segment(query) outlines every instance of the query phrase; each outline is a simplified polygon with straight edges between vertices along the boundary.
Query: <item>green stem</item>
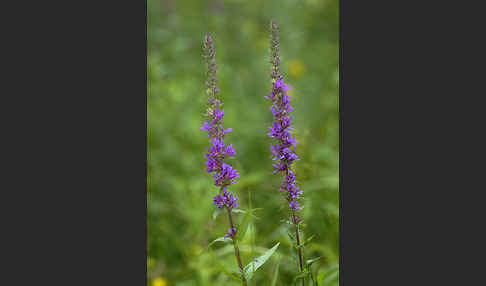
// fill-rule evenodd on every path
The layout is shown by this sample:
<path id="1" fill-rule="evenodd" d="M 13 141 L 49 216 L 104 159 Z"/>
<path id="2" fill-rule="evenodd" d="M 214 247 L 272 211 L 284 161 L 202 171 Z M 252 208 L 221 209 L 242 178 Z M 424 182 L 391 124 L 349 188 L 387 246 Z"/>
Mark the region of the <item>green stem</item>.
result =
<path id="1" fill-rule="evenodd" d="M 242 285 L 247 286 L 247 283 L 245 278 L 244 271 L 241 259 L 240 254 L 239 248 L 235 239 L 233 237 L 233 243 L 235 254 L 240 271 L 241 275 L 242 283 Z M 231 211 L 229 208 L 226 208 L 228 212 L 228 216 L 231 229 L 232 228 L 234 228 L 234 226 Z"/>
<path id="2" fill-rule="evenodd" d="M 295 215 L 295 211 L 292 211 L 293 222 L 295 226 L 296 236 L 296 241 L 298 250 L 299 264 L 300 270 L 302 273 L 303 269 L 303 264 L 302 249 L 300 246 L 299 228 Z M 302 277 L 302 286 L 305 286 L 305 279 L 306 278 Z"/>

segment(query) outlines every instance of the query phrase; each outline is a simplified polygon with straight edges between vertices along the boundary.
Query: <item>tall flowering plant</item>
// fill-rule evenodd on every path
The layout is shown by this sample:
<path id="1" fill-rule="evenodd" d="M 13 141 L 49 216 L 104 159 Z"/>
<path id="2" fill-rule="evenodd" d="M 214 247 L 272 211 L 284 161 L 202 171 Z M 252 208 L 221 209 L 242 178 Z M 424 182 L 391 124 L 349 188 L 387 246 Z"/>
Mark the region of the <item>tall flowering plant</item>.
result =
<path id="1" fill-rule="evenodd" d="M 213 177 L 215 186 L 219 186 L 219 194 L 213 198 L 214 205 L 221 209 L 226 209 L 230 227 L 224 238 L 232 238 L 234 247 L 235 254 L 241 274 L 241 278 L 243 285 L 247 285 L 245 279 L 243 266 L 240 255 L 239 247 L 234 239 L 237 233 L 237 230 L 233 222 L 232 214 L 232 210 L 238 206 L 238 197 L 227 190 L 230 185 L 237 183 L 236 179 L 239 178 L 239 172 L 224 160 L 236 154 L 232 144 L 226 145 L 224 139 L 227 133 L 232 132 L 231 128 L 223 129 L 223 117 L 225 112 L 222 108 L 222 102 L 215 96 L 218 92 L 216 71 L 217 71 L 214 46 L 211 36 L 207 34 L 203 42 L 203 51 L 207 66 L 207 79 L 206 84 L 208 96 L 208 106 L 206 115 L 208 119 L 200 129 L 207 131 L 208 136 L 211 144 L 207 149 L 206 158 L 207 156 L 206 169 L 207 173 L 214 173 Z"/>
<path id="2" fill-rule="evenodd" d="M 290 212 L 290 221 L 295 227 L 295 238 L 298 251 L 299 266 L 300 272 L 304 271 L 303 257 L 299 226 L 302 221 L 298 213 L 301 208 L 299 201 L 303 192 L 295 183 L 295 175 L 291 168 L 293 162 L 299 159 L 295 152 L 296 140 L 290 133 L 294 128 L 291 124 L 293 118 L 289 114 L 294 110 L 290 104 L 290 98 L 286 92 L 291 89 L 284 81 L 280 69 L 279 42 L 278 28 L 276 23 L 272 19 L 271 24 L 271 63 L 272 67 L 270 75 L 272 82 L 272 87 L 270 91 L 270 95 L 264 97 L 271 101 L 271 105 L 270 109 L 273 115 L 273 122 L 268 133 L 269 137 L 276 139 L 276 143 L 270 146 L 270 150 L 273 155 L 273 165 L 274 169 L 273 173 L 279 173 L 283 175 L 283 179 L 279 191 L 284 193 L 284 197 L 287 201 Z M 304 286 L 305 282 L 302 275 L 302 285 Z"/>

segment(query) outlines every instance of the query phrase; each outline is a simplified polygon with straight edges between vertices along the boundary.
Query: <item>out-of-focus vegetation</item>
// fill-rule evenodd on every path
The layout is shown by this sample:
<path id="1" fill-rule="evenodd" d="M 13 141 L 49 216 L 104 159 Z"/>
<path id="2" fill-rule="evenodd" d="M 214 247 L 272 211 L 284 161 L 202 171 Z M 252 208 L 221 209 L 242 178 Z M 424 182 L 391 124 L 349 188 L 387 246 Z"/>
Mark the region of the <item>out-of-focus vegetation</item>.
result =
<path id="1" fill-rule="evenodd" d="M 211 200 L 218 190 L 213 184 L 212 176 L 206 173 L 204 151 L 209 142 L 205 131 L 201 131 L 206 100 L 204 81 L 205 68 L 201 47 L 205 32 L 211 32 L 215 43 L 220 93 L 225 109 L 224 127 L 234 129 L 225 139 L 233 145 L 237 154 L 230 163 L 239 170 L 241 179 L 230 189 L 238 194 L 241 209 L 248 208 L 250 200 L 253 208 L 262 208 L 256 215 L 241 246 L 243 262 L 246 264 L 276 243 L 281 242 L 276 254 L 256 273 L 250 285 L 271 285 L 275 268 L 279 262 L 279 273 L 276 285 L 291 285 L 297 270 L 296 259 L 287 230 L 289 226 L 280 221 L 287 219 L 288 207 L 278 191 L 281 177 L 272 174 L 271 155 L 269 148 L 272 139 L 266 136 L 272 119 L 268 100 L 263 98 L 270 91 L 269 62 L 269 22 L 273 17 L 279 25 L 282 71 L 286 81 L 291 87 L 295 134 L 299 142 L 296 150 L 301 159 L 294 164 L 297 180 L 305 194 L 303 214 L 305 236 L 317 235 L 305 249 L 307 259 L 323 256 L 312 268 L 327 285 L 338 285 L 339 237 L 339 210 L 338 206 L 339 160 L 338 87 L 339 81 L 338 0 L 271 0 L 259 1 L 225 0 L 212 1 L 148 0 L 147 50 L 148 109 L 148 208 L 147 212 L 148 234 L 148 283 L 155 286 L 184 285 L 238 285 L 224 275 L 207 252 L 199 255 L 204 247 L 216 238 L 224 235 L 228 228 L 227 216 L 220 215 L 213 221 L 212 215 L 215 209 Z M 222 264 L 236 271 L 237 265 L 231 245 L 222 243 L 213 245 L 214 253 Z M 242 214 L 234 214 L 236 222 L 242 219 Z"/>

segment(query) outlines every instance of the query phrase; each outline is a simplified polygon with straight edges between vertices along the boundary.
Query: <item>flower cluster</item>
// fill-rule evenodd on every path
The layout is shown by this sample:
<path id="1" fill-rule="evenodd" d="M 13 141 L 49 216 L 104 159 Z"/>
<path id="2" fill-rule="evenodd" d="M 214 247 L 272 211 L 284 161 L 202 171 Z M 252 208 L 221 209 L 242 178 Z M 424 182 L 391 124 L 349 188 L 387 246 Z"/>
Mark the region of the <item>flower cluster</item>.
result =
<path id="1" fill-rule="evenodd" d="M 220 208 L 226 207 L 230 209 L 236 208 L 238 205 L 237 200 L 238 200 L 237 196 L 227 192 L 226 190 L 223 190 L 223 195 L 218 195 L 213 198 L 214 202 L 214 204 Z"/>
<path id="2" fill-rule="evenodd" d="M 277 28 L 276 24 L 272 21 L 271 61 L 272 67 L 271 77 L 273 82 L 272 88 L 270 92 L 270 96 L 265 96 L 265 98 L 270 99 L 272 103 L 271 109 L 274 120 L 268 136 L 277 139 L 278 143 L 270 146 L 270 150 L 273 155 L 273 160 L 279 163 L 272 163 L 275 169 L 273 173 L 279 172 L 285 174 L 284 180 L 280 187 L 280 191 L 287 191 L 286 198 L 291 209 L 295 211 L 301 208 L 298 201 L 299 197 L 303 192 L 295 184 L 295 176 L 291 169 L 291 166 L 294 160 L 300 159 L 295 153 L 295 146 L 297 142 L 290 134 L 290 131 L 294 129 L 291 125 L 292 117 L 288 116 L 293 109 L 290 105 L 290 98 L 287 94 L 287 91 L 290 90 L 289 86 L 283 81 L 283 77 L 280 73 L 280 59 L 278 54 L 279 46 Z"/>
<path id="3" fill-rule="evenodd" d="M 208 173 L 214 173 L 214 177 L 215 185 L 220 187 L 220 193 L 213 198 L 214 204 L 220 208 L 227 207 L 230 211 L 238 205 L 237 200 L 237 196 L 226 191 L 227 187 L 232 184 L 237 183 L 235 179 L 239 177 L 238 171 L 228 164 L 223 160 L 236 154 L 232 144 L 226 145 L 224 141 L 225 135 L 233 130 L 230 128 L 224 130 L 222 122 L 223 122 L 224 111 L 221 107 L 221 102 L 215 96 L 218 91 L 216 73 L 216 66 L 214 48 L 211 37 L 207 35 L 203 46 L 206 57 L 208 69 L 208 75 L 209 79 L 206 83 L 208 90 L 209 97 L 208 102 L 209 105 L 207 114 L 209 118 L 200 129 L 207 131 L 211 144 L 207 149 L 206 158 L 207 156 L 206 169 Z"/>
<path id="4" fill-rule="evenodd" d="M 208 159 L 206 163 L 206 170 L 209 174 L 214 172 L 214 177 L 215 185 L 221 187 L 223 193 L 214 197 L 214 203 L 220 207 L 224 206 L 230 209 L 235 208 L 237 204 L 235 204 L 237 197 L 227 192 L 226 191 L 227 186 L 238 182 L 234 179 L 239 178 L 238 171 L 228 164 L 224 162 L 224 159 L 236 155 L 232 144 L 226 145 L 224 141 L 224 137 L 227 133 L 232 131 L 231 128 L 225 130 L 222 125 L 222 118 L 224 114 L 224 110 L 220 110 L 217 108 L 211 113 L 212 117 L 209 123 L 204 121 L 204 126 L 199 129 L 206 130 L 211 140 L 211 146 L 208 147 L 205 155 Z"/>

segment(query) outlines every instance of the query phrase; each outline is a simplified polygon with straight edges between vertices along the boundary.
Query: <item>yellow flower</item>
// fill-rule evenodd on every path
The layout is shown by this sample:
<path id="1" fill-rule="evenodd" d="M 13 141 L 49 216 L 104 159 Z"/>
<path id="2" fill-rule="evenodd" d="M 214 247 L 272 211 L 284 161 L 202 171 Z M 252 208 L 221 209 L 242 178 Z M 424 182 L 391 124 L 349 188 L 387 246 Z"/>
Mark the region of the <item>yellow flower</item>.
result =
<path id="1" fill-rule="evenodd" d="M 168 285 L 165 279 L 160 277 L 159 277 L 155 279 L 154 279 L 152 283 L 152 286 L 166 286 Z"/>
<path id="2" fill-rule="evenodd" d="M 294 59 L 289 62 L 289 72 L 293 77 L 297 78 L 301 76 L 306 70 L 306 68 L 302 62 L 298 59 Z"/>

